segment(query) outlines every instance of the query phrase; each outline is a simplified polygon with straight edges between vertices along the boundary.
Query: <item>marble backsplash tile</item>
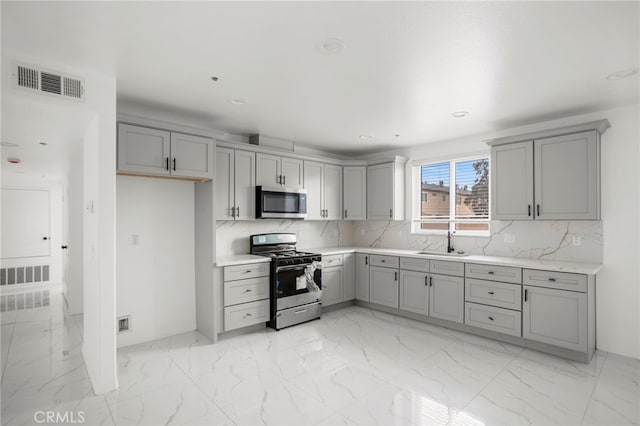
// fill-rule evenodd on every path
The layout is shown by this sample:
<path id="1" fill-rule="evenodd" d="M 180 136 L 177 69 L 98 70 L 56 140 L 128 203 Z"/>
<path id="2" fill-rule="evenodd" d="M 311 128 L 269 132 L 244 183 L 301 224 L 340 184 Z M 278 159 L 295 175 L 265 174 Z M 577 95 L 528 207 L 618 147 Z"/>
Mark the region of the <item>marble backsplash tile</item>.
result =
<path id="1" fill-rule="evenodd" d="M 220 256 L 249 253 L 249 237 L 254 234 L 276 232 L 289 232 L 297 234 L 299 248 L 311 247 L 331 247 L 352 245 L 352 224 L 348 221 L 318 221 L 296 220 L 270 220 L 242 221 L 216 221 L 216 255 Z"/>
<path id="2" fill-rule="evenodd" d="M 491 221 L 491 237 L 453 236 L 453 248 L 472 254 L 515 257 L 531 259 L 561 260 L 598 263 L 602 261 L 602 248 L 603 242 L 602 221 L 550 221 L 538 222 L 516 221 Z M 447 244 L 446 236 L 411 234 L 411 222 L 377 221 L 353 221 L 352 244 L 356 246 L 445 251 Z M 505 242 L 505 234 L 511 234 L 516 240 L 512 243 Z"/>

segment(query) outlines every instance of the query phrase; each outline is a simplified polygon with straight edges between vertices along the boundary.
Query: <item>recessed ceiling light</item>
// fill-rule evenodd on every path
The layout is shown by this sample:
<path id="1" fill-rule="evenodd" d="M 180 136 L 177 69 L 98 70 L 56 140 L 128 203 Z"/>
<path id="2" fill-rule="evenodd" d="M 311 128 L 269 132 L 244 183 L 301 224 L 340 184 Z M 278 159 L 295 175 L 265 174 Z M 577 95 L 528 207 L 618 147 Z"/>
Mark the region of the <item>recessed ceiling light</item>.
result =
<path id="1" fill-rule="evenodd" d="M 343 40 L 336 38 L 329 38 L 319 43 L 318 48 L 319 51 L 324 54 L 334 54 L 339 53 L 344 50 L 345 44 Z"/>
<path id="2" fill-rule="evenodd" d="M 372 137 L 374 136 L 370 135 L 363 134 L 358 137 L 363 140 L 368 140 L 374 138 Z"/>
<path id="3" fill-rule="evenodd" d="M 621 70 L 614 73 L 610 74 L 606 77 L 606 79 L 611 81 L 623 79 L 634 75 L 638 73 L 638 69 L 631 68 L 629 69 Z"/>
<path id="4" fill-rule="evenodd" d="M 247 104 L 247 101 L 245 99 L 241 98 L 234 98 L 229 101 L 229 102 L 234 105 L 243 105 Z"/>
<path id="5" fill-rule="evenodd" d="M 6 147 L 18 147 L 19 145 L 14 143 L 8 142 L 0 142 L 0 145 Z"/>
<path id="6" fill-rule="evenodd" d="M 465 111 L 458 111 L 451 114 L 451 116 L 455 118 L 461 118 L 465 117 L 469 115 L 469 112 Z"/>

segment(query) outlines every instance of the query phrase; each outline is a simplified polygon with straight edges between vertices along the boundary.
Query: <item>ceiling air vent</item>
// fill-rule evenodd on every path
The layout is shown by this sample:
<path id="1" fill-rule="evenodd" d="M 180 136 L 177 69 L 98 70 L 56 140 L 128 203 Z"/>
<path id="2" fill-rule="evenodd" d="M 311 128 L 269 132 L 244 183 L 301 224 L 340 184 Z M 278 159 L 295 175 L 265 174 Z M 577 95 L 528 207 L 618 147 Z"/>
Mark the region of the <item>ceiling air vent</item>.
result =
<path id="1" fill-rule="evenodd" d="M 84 88 L 82 79 L 81 79 L 50 70 L 45 71 L 36 67 L 21 64 L 17 64 L 14 75 L 15 81 L 17 87 L 59 96 L 76 100 L 83 100 Z"/>

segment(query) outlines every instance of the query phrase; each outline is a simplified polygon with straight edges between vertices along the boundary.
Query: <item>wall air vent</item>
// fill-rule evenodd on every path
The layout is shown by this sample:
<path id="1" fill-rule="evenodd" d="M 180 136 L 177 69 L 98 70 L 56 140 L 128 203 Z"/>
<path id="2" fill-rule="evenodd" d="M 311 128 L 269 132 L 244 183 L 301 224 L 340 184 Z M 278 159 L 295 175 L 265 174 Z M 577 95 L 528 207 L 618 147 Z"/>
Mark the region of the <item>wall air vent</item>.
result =
<path id="1" fill-rule="evenodd" d="M 14 72 L 14 79 L 16 87 L 53 95 L 60 96 L 76 100 L 83 100 L 84 90 L 83 80 L 79 78 L 63 74 L 55 71 L 39 69 L 38 67 L 22 64 L 16 64 Z"/>

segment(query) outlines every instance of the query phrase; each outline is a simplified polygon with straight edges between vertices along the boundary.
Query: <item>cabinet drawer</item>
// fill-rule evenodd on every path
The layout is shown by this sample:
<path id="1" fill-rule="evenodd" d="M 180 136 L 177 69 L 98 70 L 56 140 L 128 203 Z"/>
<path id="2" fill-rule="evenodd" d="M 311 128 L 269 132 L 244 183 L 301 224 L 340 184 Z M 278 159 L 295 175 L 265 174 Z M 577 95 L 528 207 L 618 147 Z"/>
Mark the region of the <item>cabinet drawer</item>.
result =
<path id="1" fill-rule="evenodd" d="M 480 280 L 469 278 L 465 278 L 465 299 L 466 301 L 516 310 L 521 310 L 521 299 L 522 289 L 521 285 Z"/>
<path id="2" fill-rule="evenodd" d="M 235 280 L 259 277 L 265 276 L 269 276 L 270 262 L 263 262 L 261 263 L 256 263 L 240 265 L 228 266 L 224 267 L 224 281 L 231 281 Z"/>
<path id="3" fill-rule="evenodd" d="M 379 266 L 393 268 L 399 268 L 399 258 L 394 256 L 376 255 L 370 255 L 370 264 L 373 266 Z"/>
<path id="4" fill-rule="evenodd" d="M 337 254 L 339 255 L 334 255 L 322 256 L 322 267 L 325 268 L 343 265 L 343 255 L 341 254 Z"/>
<path id="5" fill-rule="evenodd" d="M 224 282 L 224 306 L 229 306 L 258 300 L 269 299 L 269 276 L 249 279 Z"/>
<path id="6" fill-rule="evenodd" d="M 523 280 L 524 284 L 528 285 L 573 291 L 583 292 L 587 292 L 587 275 L 568 273 L 526 269 L 523 272 Z"/>
<path id="7" fill-rule="evenodd" d="M 224 308 L 224 330 L 228 331 L 269 321 L 269 299 L 260 301 L 247 303 Z"/>
<path id="8" fill-rule="evenodd" d="M 429 259 L 401 257 L 400 260 L 400 269 L 416 271 L 423 272 L 429 272 Z"/>
<path id="9" fill-rule="evenodd" d="M 460 276 L 460 277 L 464 276 L 464 263 L 460 262 L 456 262 L 435 260 L 430 260 L 430 272 L 438 274 L 447 275 Z"/>
<path id="10" fill-rule="evenodd" d="M 514 336 L 521 336 L 521 312 L 495 307 L 488 306 L 467 302 L 465 305 L 465 324 L 468 325 L 493 331 Z"/>
<path id="11" fill-rule="evenodd" d="M 466 265 L 465 276 L 472 278 L 482 279 L 520 284 L 522 281 L 522 271 L 520 268 L 500 266 L 467 263 Z"/>

